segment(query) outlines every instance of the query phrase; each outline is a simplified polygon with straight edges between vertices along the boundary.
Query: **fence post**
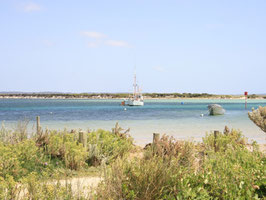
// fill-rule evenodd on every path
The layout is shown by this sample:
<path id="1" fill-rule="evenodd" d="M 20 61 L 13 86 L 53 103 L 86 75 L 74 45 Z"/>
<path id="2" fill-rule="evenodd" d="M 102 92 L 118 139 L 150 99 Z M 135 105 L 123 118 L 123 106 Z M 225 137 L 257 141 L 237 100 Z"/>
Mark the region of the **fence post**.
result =
<path id="1" fill-rule="evenodd" d="M 227 135 L 230 133 L 230 130 L 227 125 L 226 127 L 225 125 L 224 134 Z"/>
<path id="2" fill-rule="evenodd" d="M 219 133 L 219 131 L 215 130 L 214 133 L 214 149 L 216 153 L 217 151 L 217 137 Z"/>
<path id="3" fill-rule="evenodd" d="M 156 145 L 158 142 L 160 138 L 160 134 L 158 133 L 153 133 L 153 139 L 152 150 L 154 155 L 156 152 Z"/>
<path id="4" fill-rule="evenodd" d="M 79 143 L 82 143 L 83 145 L 83 147 L 87 148 L 87 136 L 86 132 L 82 131 L 80 131 L 79 134 Z"/>
<path id="5" fill-rule="evenodd" d="M 160 137 L 160 134 L 158 133 L 153 133 L 153 144 L 156 144 L 158 141 Z"/>
<path id="6" fill-rule="evenodd" d="M 75 130 L 73 129 L 69 132 L 71 133 L 75 133 Z"/>
<path id="7" fill-rule="evenodd" d="M 37 135 L 39 135 L 41 130 L 40 121 L 40 116 L 37 116 L 36 119 L 37 123 L 36 130 Z"/>

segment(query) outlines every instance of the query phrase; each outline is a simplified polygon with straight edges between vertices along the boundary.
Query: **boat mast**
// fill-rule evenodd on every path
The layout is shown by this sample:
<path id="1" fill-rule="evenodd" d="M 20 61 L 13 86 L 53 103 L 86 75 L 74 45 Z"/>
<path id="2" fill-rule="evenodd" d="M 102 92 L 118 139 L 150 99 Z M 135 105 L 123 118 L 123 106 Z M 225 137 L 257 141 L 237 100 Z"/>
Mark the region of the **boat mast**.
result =
<path id="1" fill-rule="evenodd" d="M 134 91 L 133 96 L 136 96 L 136 90 L 137 86 L 136 81 L 136 73 L 135 71 L 134 78 L 134 85 L 133 83 Z"/>

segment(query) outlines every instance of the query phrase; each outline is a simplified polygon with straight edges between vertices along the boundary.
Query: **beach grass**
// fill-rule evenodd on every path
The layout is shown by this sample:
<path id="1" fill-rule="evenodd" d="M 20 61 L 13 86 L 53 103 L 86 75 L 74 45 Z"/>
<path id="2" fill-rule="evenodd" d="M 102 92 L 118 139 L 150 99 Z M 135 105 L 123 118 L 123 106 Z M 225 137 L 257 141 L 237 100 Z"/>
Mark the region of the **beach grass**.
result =
<path id="1" fill-rule="evenodd" d="M 148 147 L 145 151 L 145 156 L 141 159 L 127 160 L 129 159 L 118 159 L 111 167 L 110 172 L 104 182 L 98 187 L 97 193 L 99 199 L 195 199 L 254 199 L 265 198 L 266 193 L 265 186 L 265 172 L 266 168 L 265 163 L 265 155 L 259 151 L 256 143 L 252 143 L 252 150 L 247 148 L 244 138 L 239 131 L 233 130 L 226 134 L 220 133 L 216 138 L 214 143 L 214 133 L 207 134 L 203 139 L 203 143 L 195 143 L 188 141 L 177 141 L 173 138 L 163 136 L 156 145 Z"/>
<path id="2" fill-rule="evenodd" d="M 25 198 L 34 199 L 47 199 L 46 193 L 50 195 L 55 190 L 69 191 L 66 189 L 72 185 L 70 180 L 70 186 L 51 184 L 49 183 L 59 180 L 64 180 L 73 177 L 99 177 L 103 171 L 101 167 L 111 164 L 116 158 L 126 156 L 134 147 L 131 137 L 125 134 L 120 133 L 120 129 L 116 132 L 100 130 L 86 133 L 88 137 L 86 148 L 78 140 L 78 131 L 66 131 L 44 130 L 39 134 L 32 135 L 29 137 L 26 130 L 26 126 L 22 126 L 23 122 L 19 122 L 19 127 L 14 130 L 7 130 L 3 125 L 0 131 L 0 178 L 1 182 L 0 191 L 0 199 L 15 199 L 24 194 Z M 66 195 L 59 198 L 62 199 L 69 199 Z M 69 194 L 71 198 L 75 198 Z"/>
<path id="3" fill-rule="evenodd" d="M 125 131 L 117 124 L 111 131 L 100 130 L 94 131 L 87 131 L 87 142 L 85 146 L 79 142 L 79 130 L 66 131 L 43 130 L 40 134 L 28 136 L 26 123 L 20 122 L 19 128 L 8 130 L 3 127 L 0 132 L 0 199 L 148 199 L 262 199 L 266 197 L 265 154 L 260 151 L 256 143 L 248 144 L 246 139 L 240 131 L 227 129 L 222 133 L 209 133 L 203 138 L 203 142 L 183 141 L 164 135 L 157 141 L 148 145 L 143 149 L 134 145 L 133 140 L 128 133 L 129 129 Z"/>

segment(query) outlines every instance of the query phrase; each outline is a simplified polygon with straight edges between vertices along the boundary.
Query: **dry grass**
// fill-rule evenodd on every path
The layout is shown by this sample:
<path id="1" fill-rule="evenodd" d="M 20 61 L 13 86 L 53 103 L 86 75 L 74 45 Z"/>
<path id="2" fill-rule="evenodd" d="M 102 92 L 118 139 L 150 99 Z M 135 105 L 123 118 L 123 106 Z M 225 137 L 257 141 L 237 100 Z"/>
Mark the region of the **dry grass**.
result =
<path id="1" fill-rule="evenodd" d="M 3 121 L 1 126 L 0 133 L 0 141 L 5 142 L 3 143 L 15 144 L 21 142 L 26 139 L 28 138 L 28 133 L 27 129 L 29 122 L 29 120 L 25 120 L 19 121 L 14 129 L 15 130 L 10 130 L 6 129 L 4 122 Z"/>

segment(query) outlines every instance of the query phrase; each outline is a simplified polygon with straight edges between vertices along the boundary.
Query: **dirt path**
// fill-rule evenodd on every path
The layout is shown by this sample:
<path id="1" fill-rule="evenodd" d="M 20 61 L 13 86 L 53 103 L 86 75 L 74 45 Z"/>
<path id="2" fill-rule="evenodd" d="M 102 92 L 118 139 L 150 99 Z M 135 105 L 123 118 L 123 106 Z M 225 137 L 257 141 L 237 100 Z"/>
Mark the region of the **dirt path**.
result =
<path id="1" fill-rule="evenodd" d="M 100 177 L 94 177 L 91 176 L 87 177 L 72 177 L 74 178 L 63 179 L 59 180 L 59 182 L 60 186 L 64 187 L 71 188 L 73 194 L 78 197 L 80 196 L 90 199 L 91 195 L 94 194 L 95 191 L 94 190 L 103 179 Z M 19 192 L 17 197 L 15 199 L 19 200 L 28 199 L 28 190 L 26 187 Z M 58 180 L 53 180 L 43 183 L 46 184 L 56 187 L 58 187 Z M 20 186 L 22 185 L 18 185 L 18 188 L 22 187 Z"/>
<path id="2" fill-rule="evenodd" d="M 72 178 L 64 180 L 60 180 L 59 183 L 63 186 L 71 185 L 72 192 L 77 195 L 83 195 L 87 196 L 91 193 L 93 189 L 95 189 L 102 180 L 102 178 L 98 177 L 78 177 L 76 178 Z M 58 182 L 54 182 L 55 185 Z"/>

